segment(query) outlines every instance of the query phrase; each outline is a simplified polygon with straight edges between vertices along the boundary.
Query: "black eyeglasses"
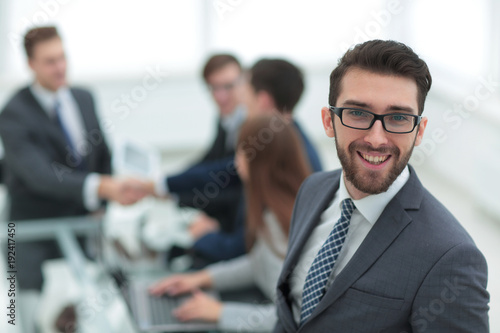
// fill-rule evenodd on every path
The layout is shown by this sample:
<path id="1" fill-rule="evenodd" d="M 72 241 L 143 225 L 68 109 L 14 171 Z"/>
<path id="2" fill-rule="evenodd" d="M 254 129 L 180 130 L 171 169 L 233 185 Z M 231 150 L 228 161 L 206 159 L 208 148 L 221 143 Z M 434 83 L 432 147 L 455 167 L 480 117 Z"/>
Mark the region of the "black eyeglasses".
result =
<path id="1" fill-rule="evenodd" d="M 350 128 L 362 130 L 367 130 L 372 127 L 376 120 L 381 120 L 384 130 L 390 133 L 403 134 L 412 132 L 420 122 L 422 117 L 420 116 L 403 113 L 395 113 L 380 115 L 358 108 L 341 108 L 330 106 L 329 109 L 339 117 L 343 125 Z M 332 122 L 333 120 L 333 114 L 332 116 Z"/>

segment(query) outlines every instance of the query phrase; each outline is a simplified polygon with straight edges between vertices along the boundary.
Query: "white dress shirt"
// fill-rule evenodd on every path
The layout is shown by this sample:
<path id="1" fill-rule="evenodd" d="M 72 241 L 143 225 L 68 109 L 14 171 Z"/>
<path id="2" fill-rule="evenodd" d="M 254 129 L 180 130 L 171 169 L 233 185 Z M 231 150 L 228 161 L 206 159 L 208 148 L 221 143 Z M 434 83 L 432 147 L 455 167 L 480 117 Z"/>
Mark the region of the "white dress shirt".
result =
<path id="1" fill-rule="evenodd" d="M 328 289 L 353 256 L 387 205 L 405 184 L 410 176 L 408 167 L 406 167 L 386 192 L 375 195 L 371 195 L 359 200 L 353 200 L 356 207 L 352 214 L 349 229 L 343 246 L 327 283 L 326 289 Z M 312 232 L 303 249 L 297 264 L 290 278 L 292 302 L 292 307 L 294 319 L 298 325 L 300 322 L 303 288 L 310 267 L 320 249 L 328 237 L 331 231 L 341 216 L 341 203 L 344 199 L 351 198 L 346 188 L 344 178 L 344 172 L 341 173 L 339 188 L 331 203 L 326 210 L 322 213 L 319 223 Z"/>
<path id="2" fill-rule="evenodd" d="M 232 113 L 221 118 L 221 125 L 226 132 L 226 140 L 225 144 L 227 150 L 236 150 L 236 146 L 238 139 L 240 127 L 245 120 L 247 115 L 246 110 L 243 106 L 238 106 Z"/>
<path id="3" fill-rule="evenodd" d="M 69 87 L 61 87 L 55 92 L 49 90 L 45 88 L 38 83 L 34 83 L 30 88 L 31 92 L 51 119 L 55 118 L 55 108 L 57 101 L 60 105 L 59 117 L 70 138 L 72 144 L 77 152 L 81 156 L 85 156 L 88 143 L 86 139 L 86 132 L 81 113 L 79 107 L 70 91 Z M 100 201 L 98 195 L 98 189 L 100 182 L 100 175 L 96 173 L 89 173 L 84 181 L 83 192 L 83 200 L 85 208 L 90 211 L 97 210 L 100 206 Z"/>

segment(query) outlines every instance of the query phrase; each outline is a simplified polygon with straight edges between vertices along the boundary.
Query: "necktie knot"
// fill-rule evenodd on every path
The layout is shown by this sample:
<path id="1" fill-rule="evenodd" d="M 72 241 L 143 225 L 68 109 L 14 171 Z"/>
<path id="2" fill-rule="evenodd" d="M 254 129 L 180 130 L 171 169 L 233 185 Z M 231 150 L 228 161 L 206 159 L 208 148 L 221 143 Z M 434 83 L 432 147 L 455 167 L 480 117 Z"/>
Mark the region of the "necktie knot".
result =
<path id="1" fill-rule="evenodd" d="M 348 198 L 342 201 L 342 208 L 341 217 L 343 216 L 348 220 L 350 221 L 350 219 L 355 208 L 356 208 L 354 203 L 353 203 L 352 199 Z"/>

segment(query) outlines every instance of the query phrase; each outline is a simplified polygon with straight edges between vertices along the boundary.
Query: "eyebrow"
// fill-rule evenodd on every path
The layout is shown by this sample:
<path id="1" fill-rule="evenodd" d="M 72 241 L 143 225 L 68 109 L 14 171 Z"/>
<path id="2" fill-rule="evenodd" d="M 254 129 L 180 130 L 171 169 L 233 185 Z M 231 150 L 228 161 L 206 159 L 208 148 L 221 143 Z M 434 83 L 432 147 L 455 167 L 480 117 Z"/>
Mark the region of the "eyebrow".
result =
<path id="1" fill-rule="evenodd" d="M 414 109 L 410 107 L 406 106 L 398 105 L 391 105 L 385 110 L 396 111 L 402 111 L 412 113 L 414 113 Z"/>
<path id="2" fill-rule="evenodd" d="M 343 106 L 353 106 L 361 108 L 366 108 L 373 109 L 373 106 L 364 102 L 359 101 L 355 100 L 347 100 L 342 103 Z M 401 105 L 396 105 L 392 104 L 387 107 L 385 111 L 401 111 L 410 113 L 414 113 L 414 109 L 412 107 Z"/>

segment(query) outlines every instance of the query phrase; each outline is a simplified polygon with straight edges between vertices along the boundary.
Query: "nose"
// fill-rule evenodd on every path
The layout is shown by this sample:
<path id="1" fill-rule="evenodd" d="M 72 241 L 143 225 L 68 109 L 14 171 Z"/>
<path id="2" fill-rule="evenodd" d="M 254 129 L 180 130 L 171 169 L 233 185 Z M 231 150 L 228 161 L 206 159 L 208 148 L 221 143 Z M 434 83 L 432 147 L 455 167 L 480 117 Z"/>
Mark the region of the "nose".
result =
<path id="1" fill-rule="evenodd" d="M 376 120 L 372 127 L 366 131 L 366 134 L 364 138 L 364 141 L 368 143 L 373 147 L 376 148 L 381 146 L 387 144 L 388 140 L 387 139 L 387 133 L 384 129 L 381 121 L 380 120 Z"/>

